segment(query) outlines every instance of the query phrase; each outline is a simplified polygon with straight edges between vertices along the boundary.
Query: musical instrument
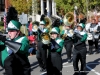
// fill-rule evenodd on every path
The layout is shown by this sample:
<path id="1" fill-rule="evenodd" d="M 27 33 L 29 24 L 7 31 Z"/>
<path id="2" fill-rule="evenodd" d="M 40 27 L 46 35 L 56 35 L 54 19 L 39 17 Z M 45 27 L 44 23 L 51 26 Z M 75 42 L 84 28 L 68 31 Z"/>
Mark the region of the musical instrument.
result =
<path id="1" fill-rule="evenodd" d="M 45 21 L 46 23 L 45 27 L 48 29 L 50 29 L 52 24 L 52 22 L 50 18 L 49 17 L 45 17 Z"/>
<path id="2" fill-rule="evenodd" d="M 38 26 L 37 25 L 33 25 L 32 31 L 35 32 L 39 31 L 38 30 Z"/>
<path id="3" fill-rule="evenodd" d="M 45 28 L 49 30 L 48 31 L 50 30 L 52 23 L 51 19 L 48 17 L 44 15 L 42 15 L 40 19 L 40 21 L 45 21 Z M 49 44 L 50 42 L 50 38 L 49 33 L 42 32 L 41 37 L 42 39 L 42 43 L 45 44 Z"/>
<path id="4" fill-rule="evenodd" d="M 5 39 L 9 37 L 7 36 L 9 35 L 0 33 L 0 41 L 4 42 L 5 46 L 9 47 L 9 49 L 10 49 L 15 53 L 20 49 L 21 45 L 21 43 L 16 42 L 9 40 Z"/>
<path id="5" fill-rule="evenodd" d="M 68 37 L 72 37 L 74 33 L 72 29 L 68 30 L 70 31 L 66 30 L 64 31 L 66 32 L 62 35 L 62 39 L 64 39 Z"/>
<path id="6" fill-rule="evenodd" d="M 45 44 L 49 44 L 50 42 L 50 37 L 48 33 L 42 33 L 41 38 L 42 36 L 42 43 Z"/>
<path id="7" fill-rule="evenodd" d="M 40 20 L 40 21 L 44 21 L 45 23 L 45 28 L 50 29 L 52 24 L 52 20 L 48 17 L 44 15 L 41 15 Z"/>
<path id="8" fill-rule="evenodd" d="M 64 24 L 64 25 L 71 26 L 74 22 L 74 16 L 72 12 L 67 12 L 69 13 L 66 13 L 63 20 Z"/>
<path id="9" fill-rule="evenodd" d="M 71 37 L 74 33 L 72 29 L 71 28 L 74 22 L 74 16 L 72 12 L 69 12 L 65 14 L 63 21 L 65 26 L 69 26 L 69 29 L 65 29 L 65 31 L 63 35 L 62 34 L 62 39 L 64 39 L 68 36 Z"/>

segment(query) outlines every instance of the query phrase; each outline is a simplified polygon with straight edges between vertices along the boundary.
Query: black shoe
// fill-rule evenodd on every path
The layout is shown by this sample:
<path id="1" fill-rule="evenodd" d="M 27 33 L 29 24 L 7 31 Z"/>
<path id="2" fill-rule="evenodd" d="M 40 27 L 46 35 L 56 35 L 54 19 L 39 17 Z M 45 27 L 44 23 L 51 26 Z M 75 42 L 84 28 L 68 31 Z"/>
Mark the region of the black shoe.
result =
<path id="1" fill-rule="evenodd" d="M 94 54 L 93 53 L 93 52 L 89 52 L 88 55 Z"/>
<path id="2" fill-rule="evenodd" d="M 86 75 L 86 73 L 85 72 L 81 72 L 80 75 Z"/>
<path id="3" fill-rule="evenodd" d="M 43 68 L 41 68 L 40 71 L 41 73 L 43 70 Z"/>
<path id="4" fill-rule="evenodd" d="M 46 69 L 41 68 L 40 72 L 46 72 Z"/>
<path id="5" fill-rule="evenodd" d="M 68 59 L 68 63 L 71 63 L 71 59 Z"/>
<path id="6" fill-rule="evenodd" d="M 99 51 L 96 51 L 95 54 L 99 54 Z"/>

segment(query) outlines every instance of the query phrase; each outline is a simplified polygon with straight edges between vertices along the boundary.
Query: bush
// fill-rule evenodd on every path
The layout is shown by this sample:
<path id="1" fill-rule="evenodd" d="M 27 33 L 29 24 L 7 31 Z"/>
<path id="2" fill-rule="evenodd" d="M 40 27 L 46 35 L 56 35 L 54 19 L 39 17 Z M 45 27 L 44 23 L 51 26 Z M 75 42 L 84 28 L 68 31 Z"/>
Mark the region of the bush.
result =
<path id="1" fill-rule="evenodd" d="M 0 21 L 0 26 L 4 26 L 4 22 L 2 21 Z"/>

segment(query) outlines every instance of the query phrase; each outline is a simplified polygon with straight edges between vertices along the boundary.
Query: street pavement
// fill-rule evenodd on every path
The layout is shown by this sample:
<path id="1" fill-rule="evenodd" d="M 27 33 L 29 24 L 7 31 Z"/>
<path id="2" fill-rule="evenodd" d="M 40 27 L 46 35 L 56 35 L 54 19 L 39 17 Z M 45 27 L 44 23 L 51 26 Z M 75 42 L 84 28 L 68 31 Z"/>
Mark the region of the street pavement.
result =
<path id="1" fill-rule="evenodd" d="M 95 51 L 94 54 L 90 55 L 87 55 L 86 60 L 86 66 L 87 72 L 86 70 L 86 75 L 100 75 L 100 52 L 99 54 L 95 54 Z M 62 71 L 62 75 L 73 75 L 74 74 L 73 63 L 74 62 L 68 63 L 67 61 L 67 57 L 65 49 L 63 49 L 62 54 L 63 67 Z M 46 75 L 46 72 L 40 72 L 40 68 L 36 58 L 36 55 L 32 55 L 34 56 L 30 56 L 28 57 L 31 65 L 31 75 Z M 0 75 L 3 75 L 4 71 L 0 66 Z M 79 68 L 81 64 L 79 61 Z M 87 47 L 88 49 L 88 46 Z"/>

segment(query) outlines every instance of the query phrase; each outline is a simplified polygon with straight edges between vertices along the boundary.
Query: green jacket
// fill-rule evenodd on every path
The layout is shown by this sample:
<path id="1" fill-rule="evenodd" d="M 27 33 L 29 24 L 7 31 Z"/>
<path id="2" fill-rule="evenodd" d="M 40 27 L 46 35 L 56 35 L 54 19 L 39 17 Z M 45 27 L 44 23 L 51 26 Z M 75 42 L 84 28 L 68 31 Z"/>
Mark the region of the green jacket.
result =
<path id="1" fill-rule="evenodd" d="M 82 31 L 78 33 L 75 33 L 74 37 L 73 38 L 74 47 L 77 47 L 78 50 L 80 47 L 80 49 L 84 46 L 85 48 L 86 45 L 85 44 L 87 37 L 87 33 L 83 31 Z"/>
<path id="2" fill-rule="evenodd" d="M 61 54 L 63 48 L 64 42 L 65 41 L 60 38 L 56 38 L 55 41 L 60 47 L 55 51 Z"/>
<path id="3" fill-rule="evenodd" d="M 83 31 L 82 30 L 79 34 L 83 37 L 80 39 L 81 42 L 85 42 L 87 39 L 87 33 Z"/>
<path id="4" fill-rule="evenodd" d="M 18 42 L 22 44 L 20 49 L 19 49 L 18 53 L 23 54 L 25 54 L 27 58 L 28 61 L 28 52 L 29 46 L 29 42 L 26 36 L 20 37 L 20 36 L 14 39 L 15 42 Z M 1 52 L 1 58 L 2 64 L 4 67 L 4 62 L 9 55 L 8 51 L 7 53 L 7 48 L 8 47 L 4 46 L 5 47 Z M 1 41 L 0 40 L 0 45 L 4 45 L 5 44 Z"/>

